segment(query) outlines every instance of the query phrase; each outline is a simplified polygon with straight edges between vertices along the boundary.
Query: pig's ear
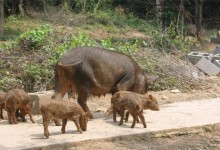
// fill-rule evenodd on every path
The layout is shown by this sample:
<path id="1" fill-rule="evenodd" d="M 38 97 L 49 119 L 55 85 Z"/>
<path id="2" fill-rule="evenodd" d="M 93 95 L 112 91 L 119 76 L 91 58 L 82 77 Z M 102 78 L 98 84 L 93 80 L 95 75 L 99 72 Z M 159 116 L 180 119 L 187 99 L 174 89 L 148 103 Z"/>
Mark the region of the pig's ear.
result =
<path id="1" fill-rule="evenodd" d="M 159 79 L 159 76 L 147 76 L 146 74 L 146 79 L 148 84 L 150 84 L 150 83 Z"/>
<path id="2" fill-rule="evenodd" d="M 61 70 L 69 72 L 75 73 L 75 72 L 78 68 L 82 66 L 83 62 L 81 61 L 79 61 L 79 62 L 71 64 L 63 64 L 59 62 L 58 64 L 57 62 L 58 67 L 62 68 L 61 69 Z"/>

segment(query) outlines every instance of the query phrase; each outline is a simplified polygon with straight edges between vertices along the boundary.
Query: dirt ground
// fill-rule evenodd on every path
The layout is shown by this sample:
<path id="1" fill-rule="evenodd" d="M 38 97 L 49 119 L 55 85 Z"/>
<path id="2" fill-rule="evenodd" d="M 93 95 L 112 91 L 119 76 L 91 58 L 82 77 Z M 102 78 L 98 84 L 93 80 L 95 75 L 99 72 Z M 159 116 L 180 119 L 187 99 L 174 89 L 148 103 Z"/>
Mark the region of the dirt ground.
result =
<path id="1" fill-rule="evenodd" d="M 149 93 L 153 95 L 157 98 L 160 105 L 177 102 L 184 101 L 197 100 L 209 98 L 215 98 L 220 97 L 220 76 L 214 76 L 210 77 L 207 77 L 201 80 L 199 85 L 192 90 L 186 91 L 188 92 L 183 92 L 179 89 L 176 90 L 180 90 L 176 92 L 175 90 L 177 89 L 172 89 L 175 91 L 170 90 L 158 91 L 149 91 Z M 88 104 L 91 111 L 101 111 L 106 110 L 109 106 L 110 108 L 110 103 L 111 95 L 107 95 L 99 98 L 97 97 L 90 97 L 89 101 L 88 99 Z"/>
<path id="2" fill-rule="evenodd" d="M 95 149 L 104 150 L 106 149 L 111 150 L 126 150 L 130 149 L 147 150 L 220 150 L 220 124 L 217 124 L 204 127 L 198 127 L 187 129 L 182 129 L 169 131 L 165 131 L 162 133 L 152 133 L 112 138 L 96 140 L 91 140 L 73 144 L 55 145 L 47 147 L 41 148 L 36 148 L 39 149 L 45 150 L 48 149 L 59 150 L 63 149 L 72 150 L 97 150 Z M 206 79 L 202 80 L 200 86 L 196 87 L 194 90 L 186 92 L 181 92 L 181 89 L 179 92 L 171 91 L 150 91 L 151 94 L 157 97 L 160 105 L 176 102 L 183 101 L 195 100 L 220 97 L 220 77 L 207 77 Z M 110 95 L 106 95 L 105 97 L 92 97 L 88 100 L 88 104 L 91 111 L 105 111 L 110 105 Z"/>
<path id="3" fill-rule="evenodd" d="M 28 149 L 31 150 L 46 150 L 50 149 L 57 150 L 104 150 L 159 150 L 220 150 L 220 124 L 216 124 L 214 125 L 209 125 L 201 127 L 197 127 L 182 129 L 165 131 L 161 133 L 162 132 L 154 133 L 149 133 L 137 135 L 124 136 L 104 139 L 96 140 L 90 140 L 77 143 L 71 143 L 67 144 L 55 145 L 45 147 Z"/>

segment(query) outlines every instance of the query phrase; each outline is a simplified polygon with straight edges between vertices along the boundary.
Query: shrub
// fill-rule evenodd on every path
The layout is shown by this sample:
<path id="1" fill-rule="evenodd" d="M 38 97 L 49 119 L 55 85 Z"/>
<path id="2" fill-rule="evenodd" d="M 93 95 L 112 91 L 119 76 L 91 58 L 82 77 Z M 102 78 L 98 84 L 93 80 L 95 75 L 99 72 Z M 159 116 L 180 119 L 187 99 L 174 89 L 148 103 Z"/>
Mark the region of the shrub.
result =
<path id="1" fill-rule="evenodd" d="M 47 24 L 45 25 L 44 25 L 38 28 L 32 30 L 28 32 L 26 32 L 20 35 L 18 39 L 16 40 L 18 40 L 18 44 L 23 48 L 27 50 L 37 49 L 38 48 L 43 46 L 46 39 L 49 34 L 52 33 L 53 29 Z"/>

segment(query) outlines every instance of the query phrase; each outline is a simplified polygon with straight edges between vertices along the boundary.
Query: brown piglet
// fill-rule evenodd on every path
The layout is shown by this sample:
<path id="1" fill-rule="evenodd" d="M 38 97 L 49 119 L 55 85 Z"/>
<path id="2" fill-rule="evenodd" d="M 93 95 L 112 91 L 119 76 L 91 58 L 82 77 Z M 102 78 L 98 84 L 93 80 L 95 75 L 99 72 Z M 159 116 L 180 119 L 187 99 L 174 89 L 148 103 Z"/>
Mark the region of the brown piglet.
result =
<path id="1" fill-rule="evenodd" d="M 24 90 L 20 89 L 13 89 L 6 92 L 5 101 L 5 108 L 7 112 L 8 116 L 8 120 L 11 125 L 13 123 L 17 124 L 18 123 L 16 117 L 16 111 L 19 109 L 23 117 L 27 114 L 29 114 L 30 119 L 32 122 L 33 123 L 35 122 L 32 115 L 33 100 L 31 98 Z"/>
<path id="2" fill-rule="evenodd" d="M 4 92 L 0 92 L 0 120 L 3 119 L 4 119 L 3 116 L 3 110 L 5 107 L 5 97 L 6 93 Z"/>
<path id="3" fill-rule="evenodd" d="M 133 118 L 133 122 L 131 126 L 132 129 L 135 125 L 138 117 L 139 117 L 145 129 L 147 127 L 143 113 L 143 110 L 148 109 L 156 111 L 159 111 L 159 107 L 156 98 L 149 94 L 139 94 L 127 91 L 119 91 L 113 95 L 111 99 L 111 103 L 113 108 L 113 119 L 115 123 L 116 121 L 116 113 L 118 112 L 121 117 L 119 124 L 119 125 L 123 124 L 125 109 L 126 111 L 127 109 L 132 116 Z"/>
<path id="4" fill-rule="evenodd" d="M 67 122 L 68 119 L 74 122 L 79 132 L 82 133 L 82 131 L 86 131 L 87 129 L 87 124 L 89 116 L 89 114 L 84 112 L 84 111 L 81 107 L 77 102 L 73 102 L 64 100 L 58 100 L 51 99 L 41 105 L 40 111 L 42 115 L 43 118 L 44 134 L 47 137 L 45 138 L 49 138 L 49 135 L 48 126 L 51 119 L 62 119 L 62 127 L 61 129 L 62 133 L 65 133 L 65 129 Z"/>

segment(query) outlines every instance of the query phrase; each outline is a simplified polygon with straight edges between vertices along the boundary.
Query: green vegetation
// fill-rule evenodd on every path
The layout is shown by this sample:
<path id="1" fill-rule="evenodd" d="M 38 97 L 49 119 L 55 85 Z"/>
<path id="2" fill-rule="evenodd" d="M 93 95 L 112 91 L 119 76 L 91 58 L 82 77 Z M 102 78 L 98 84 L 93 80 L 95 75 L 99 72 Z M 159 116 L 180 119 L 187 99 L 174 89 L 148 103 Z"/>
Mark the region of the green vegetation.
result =
<path id="1" fill-rule="evenodd" d="M 12 16 L 6 17 L 4 29 L 5 33 L 0 39 L 6 42 L 0 43 L 0 49 L 1 57 L 0 61 L 1 65 L 0 72 L 0 90 L 6 91 L 11 88 L 18 87 L 23 87 L 28 92 L 32 92 L 51 89 L 53 88 L 53 66 L 57 61 L 61 55 L 72 48 L 82 46 L 93 46 L 102 47 L 107 49 L 121 52 L 133 57 L 148 74 L 159 75 L 163 79 L 153 84 L 152 90 L 162 90 L 176 86 L 180 86 L 178 82 L 181 78 L 167 75 L 157 64 L 157 60 L 165 54 L 174 53 L 180 53 L 184 56 L 195 44 L 197 40 L 193 37 L 189 40 L 176 32 L 175 24 L 171 22 L 170 26 L 162 32 L 161 28 L 157 24 L 157 18 L 147 21 L 137 17 L 134 13 L 127 12 L 124 8 L 120 7 L 113 8 L 108 5 L 109 0 L 87 1 L 83 1 L 77 0 L 75 9 L 79 11 L 71 12 L 69 5 L 64 3 L 59 11 L 55 13 L 49 9 L 49 5 L 43 4 L 45 10 L 46 6 L 48 9 L 42 13 L 33 12 L 37 16 L 33 19 L 28 17 Z"/>

